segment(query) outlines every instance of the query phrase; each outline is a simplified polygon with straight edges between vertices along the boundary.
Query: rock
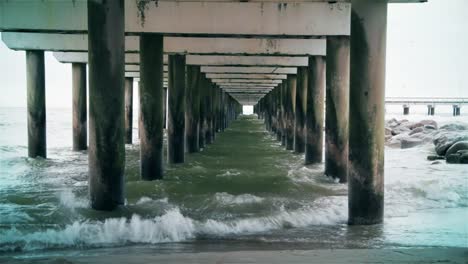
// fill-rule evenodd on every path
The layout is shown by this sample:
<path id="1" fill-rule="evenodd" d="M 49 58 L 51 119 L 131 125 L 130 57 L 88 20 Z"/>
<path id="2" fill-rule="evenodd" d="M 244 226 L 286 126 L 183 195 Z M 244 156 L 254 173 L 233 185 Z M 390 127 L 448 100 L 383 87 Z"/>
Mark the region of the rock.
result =
<path id="1" fill-rule="evenodd" d="M 435 127 L 432 125 L 426 125 L 425 124 L 424 129 L 433 130 L 437 130 L 437 127 Z"/>
<path id="2" fill-rule="evenodd" d="M 439 161 L 434 161 L 430 164 L 432 165 L 441 164 L 441 162 Z"/>
<path id="3" fill-rule="evenodd" d="M 444 156 L 434 155 L 428 155 L 427 158 L 429 161 L 442 160 L 446 159 L 445 158 Z"/>
<path id="4" fill-rule="evenodd" d="M 405 138 L 401 140 L 401 147 L 402 149 L 411 148 L 420 145 L 424 143 L 421 139 L 413 138 Z"/>
<path id="5" fill-rule="evenodd" d="M 435 146 L 436 153 L 439 155 L 445 155 L 447 151 L 451 146 L 457 142 L 462 141 L 468 140 L 468 132 L 446 131 L 442 131 L 444 132 L 439 132 L 434 139 L 433 142 Z"/>
<path id="6" fill-rule="evenodd" d="M 385 135 L 387 136 L 388 135 L 392 135 L 392 129 L 388 127 L 385 127 Z"/>
<path id="7" fill-rule="evenodd" d="M 392 133 L 393 136 L 397 135 L 411 131 L 408 127 L 404 126 L 398 126 L 394 128 L 393 128 L 391 133 Z"/>
<path id="8" fill-rule="evenodd" d="M 468 151 L 468 141 L 461 141 L 454 143 L 446 152 L 446 156 L 453 154 L 461 155 L 460 153 L 456 153 L 459 151 L 466 150 Z"/>
<path id="9" fill-rule="evenodd" d="M 468 164 L 468 153 L 464 153 L 460 156 L 460 160 L 459 160 L 461 164 Z"/>
<path id="10" fill-rule="evenodd" d="M 422 127 L 418 127 L 410 131 L 409 136 L 410 134 L 410 136 L 414 134 L 423 132 L 424 130 L 424 128 Z"/>
<path id="11" fill-rule="evenodd" d="M 450 124 L 447 124 L 440 127 L 440 130 L 455 131 L 464 130 L 468 130 L 468 124 L 454 123 Z"/>
<path id="12" fill-rule="evenodd" d="M 452 164 L 456 164 L 460 163 L 460 157 L 461 159 L 460 155 L 456 154 L 451 154 L 446 156 L 446 162 Z"/>

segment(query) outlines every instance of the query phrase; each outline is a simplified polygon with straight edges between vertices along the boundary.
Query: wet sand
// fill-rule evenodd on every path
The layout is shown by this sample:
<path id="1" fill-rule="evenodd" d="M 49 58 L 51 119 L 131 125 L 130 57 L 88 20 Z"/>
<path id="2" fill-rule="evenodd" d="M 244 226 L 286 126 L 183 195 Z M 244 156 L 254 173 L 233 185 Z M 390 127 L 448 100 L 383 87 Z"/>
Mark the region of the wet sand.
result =
<path id="1" fill-rule="evenodd" d="M 329 250 L 285 251 L 244 251 L 222 252 L 180 253 L 161 254 L 156 252 L 152 253 L 147 252 L 143 253 L 130 254 L 126 251 L 103 255 L 97 254 L 93 256 L 77 256 L 59 257 L 55 258 L 51 257 L 45 258 L 41 257 L 25 258 L 0 257 L 0 263 L 52 263 L 56 264 L 63 263 L 98 263 L 109 264 L 132 263 L 138 264 L 141 263 L 273 263 L 283 264 L 308 263 L 419 263 L 468 263 L 468 248 L 434 248 L 416 249 L 351 249 Z"/>

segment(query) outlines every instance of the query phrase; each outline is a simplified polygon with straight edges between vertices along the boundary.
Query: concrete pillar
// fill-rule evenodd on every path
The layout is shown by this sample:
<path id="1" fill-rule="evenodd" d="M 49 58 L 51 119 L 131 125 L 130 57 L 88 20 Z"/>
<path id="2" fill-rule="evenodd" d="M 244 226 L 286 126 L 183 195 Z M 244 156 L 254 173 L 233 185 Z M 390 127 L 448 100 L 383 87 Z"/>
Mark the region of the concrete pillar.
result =
<path id="1" fill-rule="evenodd" d="M 140 127 L 140 142 L 141 176 L 143 180 L 149 180 L 162 179 L 163 175 L 163 127 L 164 121 L 163 100 L 163 36 L 156 34 L 142 34 L 140 37 Z"/>
<path id="2" fill-rule="evenodd" d="M 287 80 L 288 85 L 287 86 L 288 90 L 286 92 L 286 101 L 287 99 L 286 106 L 286 150 L 294 150 L 294 118 L 296 90 L 297 79 L 297 75 L 288 75 Z"/>
<path id="3" fill-rule="evenodd" d="M 433 105 L 429 105 L 427 106 L 428 108 L 428 115 L 429 115 L 433 116 L 435 113 L 435 106 Z"/>
<path id="4" fill-rule="evenodd" d="M 186 148 L 188 153 L 192 153 L 199 152 L 200 148 L 199 141 L 199 133 L 200 111 L 200 84 L 202 76 L 201 77 L 200 66 L 187 65 L 187 81 L 186 100 L 185 123 L 186 144 Z"/>
<path id="5" fill-rule="evenodd" d="M 87 150 L 87 90 L 86 63 L 72 63 L 72 90 L 73 132 L 73 150 L 76 151 Z"/>
<path id="6" fill-rule="evenodd" d="M 213 88 L 214 90 L 212 82 L 208 80 L 207 79 L 205 91 L 204 102 L 206 106 L 205 119 L 205 144 L 209 144 L 213 143 L 213 133 L 212 135 L 213 127 L 213 98 L 212 94 Z"/>
<path id="7" fill-rule="evenodd" d="M 286 97 L 287 99 L 288 82 L 285 80 L 281 85 L 281 111 L 282 127 L 281 140 L 281 144 L 282 146 L 286 146 L 286 137 L 287 131 L 286 127 L 287 117 L 286 108 L 287 110 L 286 101 L 287 103 Z"/>
<path id="8" fill-rule="evenodd" d="M 327 37 L 327 44 L 326 71 L 326 94 L 325 141 L 325 174 L 336 179 L 343 183 L 347 182 L 348 168 L 349 117 L 349 78 L 350 54 L 349 37 L 344 36 L 338 37 Z"/>
<path id="9" fill-rule="evenodd" d="M 282 120 L 282 109 L 281 100 L 282 88 L 282 84 L 279 84 L 276 89 L 275 87 L 276 93 L 276 100 L 277 114 L 276 112 L 277 118 L 277 126 L 276 137 L 277 141 L 281 142 L 282 140 L 282 133 L 283 129 Z"/>
<path id="10" fill-rule="evenodd" d="M 217 113 L 217 104 L 219 103 L 218 100 L 216 92 L 217 90 L 216 84 L 212 84 L 211 91 L 212 108 L 211 115 L 211 130 L 212 142 L 214 142 L 216 138 L 216 134 L 217 130 L 216 131 Z"/>
<path id="11" fill-rule="evenodd" d="M 168 163 L 173 164 L 185 162 L 185 102 L 186 76 L 185 72 L 186 60 L 185 55 L 169 55 L 169 70 L 168 103 L 168 124 L 167 133 L 168 137 L 167 144 L 168 145 L 167 150 Z"/>
<path id="12" fill-rule="evenodd" d="M 168 91 L 167 87 L 163 87 L 163 102 L 162 100 L 163 108 L 163 129 L 167 129 L 167 123 L 168 109 L 167 104 L 168 106 Z"/>
<path id="13" fill-rule="evenodd" d="M 125 63 L 124 8 L 124 1 L 96 1 L 88 1 L 87 8 L 88 12 L 89 82 L 89 149 L 88 154 L 90 199 L 92 208 L 99 210 L 111 210 L 124 203 L 124 173 L 125 163 L 124 130 L 124 67 Z"/>
<path id="14" fill-rule="evenodd" d="M 294 151 L 297 153 L 305 153 L 305 134 L 306 136 L 305 124 L 307 104 L 307 88 L 308 82 L 307 71 L 307 67 L 298 67 L 297 74 L 297 81 L 295 101 L 295 120 L 294 127 L 295 131 L 294 142 Z"/>
<path id="15" fill-rule="evenodd" d="M 44 53 L 43 51 L 29 50 L 26 53 L 26 66 L 27 88 L 27 110 L 28 114 L 27 118 L 28 122 L 28 156 L 32 158 L 41 157 L 46 159 L 46 119 L 45 76 Z"/>
<path id="16" fill-rule="evenodd" d="M 461 114 L 461 107 L 459 106 L 457 106 L 456 111 L 456 116 L 460 116 Z"/>
<path id="17" fill-rule="evenodd" d="M 207 123 L 206 114 L 207 110 L 206 99 L 207 88 L 208 80 L 207 80 L 205 75 L 202 74 L 202 75 L 199 88 L 200 98 L 200 109 L 199 130 L 199 146 L 200 148 L 204 148 L 206 144 L 206 138 L 205 140 L 206 135 L 205 130 L 206 132 Z"/>
<path id="18" fill-rule="evenodd" d="M 305 160 L 305 164 L 313 164 L 322 162 L 323 144 L 323 134 L 324 112 L 325 81 L 326 77 L 325 72 L 326 64 L 325 57 L 321 56 L 311 56 L 308 60 L 308 76 L 307 99 L 306 122 L 306 137 Z"/>
<path id="19" fill-rule="evenodd" d="M 410 107 L 407 105 L 403 105 L 403 114 L 405 115 L 409 115 Z"/>
<path id="20" fill-rule="evenodd" d="M 133 119 L 133 78 L 131 77 L 126 77 L 125 80 L 125 143 L 128 144 L 132 144 Z"/>
<path id="21" fill-rule="evenodd" d="M 349 152 L 348 198 L 349 206 L 349 214 L 348 223 L 354 225 L 365 224 L 376 224 L 383 222 L 384 202 L 384 142 L 385 128 L 384 124 L 385 102 L 386 29 L 387 19 L 387 1 L 359 0 L 352 0 L 351 42 L 350 95 Z"/>

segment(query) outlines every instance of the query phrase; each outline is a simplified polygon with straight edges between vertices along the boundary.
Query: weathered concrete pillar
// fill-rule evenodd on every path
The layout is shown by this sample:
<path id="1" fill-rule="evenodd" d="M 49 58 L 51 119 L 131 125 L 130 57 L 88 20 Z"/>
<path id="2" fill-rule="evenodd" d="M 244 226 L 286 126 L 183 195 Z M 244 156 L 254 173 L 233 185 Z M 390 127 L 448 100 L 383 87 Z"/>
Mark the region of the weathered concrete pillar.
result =
<path id="1" fill-rule="evenodd" d="M 433 105 L 429 105 L 427 106 L 428 108 L 428 115 L 429 115 L 433 116 L 435 113 L 435 106 Z"/>
<path id="2" fill-rule="evenodd" d="M 34 51 L 28 50 L 26 53 L 26 66 L 27 88 L 28 136 L 28 156 L 32 158 L 41 157 L 46 159 L 46 126 L 45 77 L 44 52 L 35 50 Z"/>
<path id="3" fill-rule="evenodd" d="M 322 162 L 323 144 L 323 134 L 324 112 L 325 81 L 326 78 L 325 73 L 326 64 L 324 56 L 310 56 L 308 62 L 308 76 L 307 99 L 306 122 L 306 139 L 305 160 L 305 164 L 313 164 Z"/>
<path id="4" fill-rule="evenodd" d="M 211 130 L 212 142 L 214 142 L 216 138 L 216 134 L 217 130 L 216 128 L 217 124 L 217 105 L 219 104 L 216 91 L 217 91 L 217 89 L 216 84 L 212 84 L 211 95 L 212 102 L 211 121 Z"/>
<path id="5" fill-rule="evenodd" d="M 462 108 L 458 105 L 453 105 L 453 116 L 460 116 L 460 111 L 461 113 L 460 109 Z"/>
<path id="6" fill-rule="evenodd" d="M 162 179 L 163 175 L 163 124 L 164 120 L 163 103 L 163 36 L 156 34 L 142 34 L 140 37 L 140 121 L 140 142 L 141 176 L 143 180 L 149 180 Z"/>
<path id="7" fill-rule="evenodd" d="M 383 222 L 384 202 L 384 144 L 385 82 L 386 46 L 387 1 L 359 0 L 352 0 L 351 42 L 350 95 L 349 152 L 348 200 L 349 204 L 349 224 L 374 224 Z"/>
<path id="8" fill-rule="evenodd" d="M 162 100 L 163 108 L 163 129 L 167 129 L 167 123 L 168 109 L 167 104 L 168 106 L 168 91 L 167 87 L 163 87 L 163 102 Z"/>
<path id="9" fill-rule="evenodd" d="M 296 96 L 295 98 L 295 121 L 294 126 L 295 130 L 294 143 L 294 151 L 297 153 L 305 153 L 305 138 L 306 132 L 305 127 L 307 103 L 307 88 L 308 82 L 307 67 L 298 67 L 297 74 Z"/>
<path id="10" fill-rule="evenodd" d="M 168 139 L 167 155 L 168 159 L 168 163 L 173 164 L 185 162 L 185 99 L 186 79 L 185 68 L 186 64 L 185 55 L 169 55 L 169 70 L 168 103 L 168 127 L 167 131 Z"/>
<path id="11" fill-rule="evenodd" d="M 200 94 L 200 109 L 199 130 L 199 146 L 200 148 L 204 148 L 206 144 L 206 138 L 205 140 L 206 135 L 207 123 L 206 111 L 207 113 L 206 97 L 208 81 L 206 78 L 206 76 L 202 74 L 202 76 L 200 82 L 199 90 Z"/>
<path id="12" fill-rule="evenodd" d="M 403 105 L 403 114 L 405 115 L 409 115 L 410 107 L 407 105 Z"/>
<path id="13" fill-rule="evenodd" d="M 73 150 L 76 151 L 87 150 L 87 90 L 86 63 L 72 63 L 72 90 L 73 132 Z"/>
<path id="14" fill-rule="evenodd" d="M 90 199 L 92 208 L 99 210 L 111 210 L 124 203 L 124 173 L 125 163 L 124 130 L 124 68 L 125 62 L 124 57 L 125 53 L 124 18 L 124 1 L 109 1 L 95 0 L 88 2 L 87 8 L 88 12 L 89 100 L 89 149 L 88 154 Z"/>
<path id="15" fill-rule="evenodd" d="M 129 77 L 126 77 L 125 80 L 125 143 L 128 144 L 132 144 L 133 119 L 133 78 Z"/>
<path id="16" fill-rule="evenodd" d="M 287 84 L 286 99 L 286 128 L 285 126 L 286 134 L 286 150 L 294 150 L 294 119 L 296 88 L 297 75 L 288 75 L 287 80 L 288 86 Z"/>
<path id="17" fill-rule="evenodd" d="M 327 37 L 327 44 L 326 71 L 326 99 L 325 136 L 325 174 L 336 179 L 343 183 L 347 182 L 348 168 L 349 117 L 349 84 L 350 50 L 349 37 L 344 36 L 338 37 Z"/>
<path id="18" fill-rule="evenodd" d="M 287 127 L 287 113 L 286 111 L 287 107 L 286 103 L 287 101 L 288 83 L 286 79 L 281 85 L 281 111 L 282 127 L 281 140 L 281 144 L 282 146 L 286 146 L 287 130 L 286 125 Z"/>
<path id="19" fill-rule="evenodd" d="M 213 95 L 213 84 L 208 79 L 206 83 L 204 102 L 206 106 L 205 119 L 205 124 L 207 125 L 204 125 L 205 131 L 205 144 L 209 144 L 213 143 Z"/>
<path id="20" fill-rule="evenodd" d="M 277 118 L 277 126 L 276 137 L 277 141 L 281 142 L 282 140 L 283 123 L 282 116 L 282 106 L 281 102 L 282 98 L 282 84 L 279 84 L 276 89 L 276 96 Z"/>
<path id="21" fill-rule="evenodd" d="M 200 84 L 202 76 L 201 77 L 200 66 L 187 65 L 186 109 L 185 114 L 185 123 L 186 145 L 186 149 L 188 153 L 192 153 L 199 152 L 200 148 L 199 141 L 199 133 L 200 111 Z"/>

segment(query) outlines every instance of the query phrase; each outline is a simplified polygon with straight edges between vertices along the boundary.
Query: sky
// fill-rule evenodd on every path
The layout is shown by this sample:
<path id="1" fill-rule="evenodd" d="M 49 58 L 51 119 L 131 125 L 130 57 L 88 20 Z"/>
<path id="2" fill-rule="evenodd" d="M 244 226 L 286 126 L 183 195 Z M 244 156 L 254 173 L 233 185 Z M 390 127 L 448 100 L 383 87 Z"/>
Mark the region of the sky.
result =
<path id="1" fill-rule="evenodd" d="M 388 12 L 387 46 L 386 97 L 468 97 L 468 43 L 468 0 L 430 0 L 426 4 L 390 4 Z M 26 107 L 26 79 L 25 52 L 9 50 L 0 40 L 0 107 Z M 62 64 L 55 60 L 51 52 L 46 52 L 45 56 L 46 70 L 46 101 L 47 107 L 54 107 L 71 108 L 71 64 Z"/>

